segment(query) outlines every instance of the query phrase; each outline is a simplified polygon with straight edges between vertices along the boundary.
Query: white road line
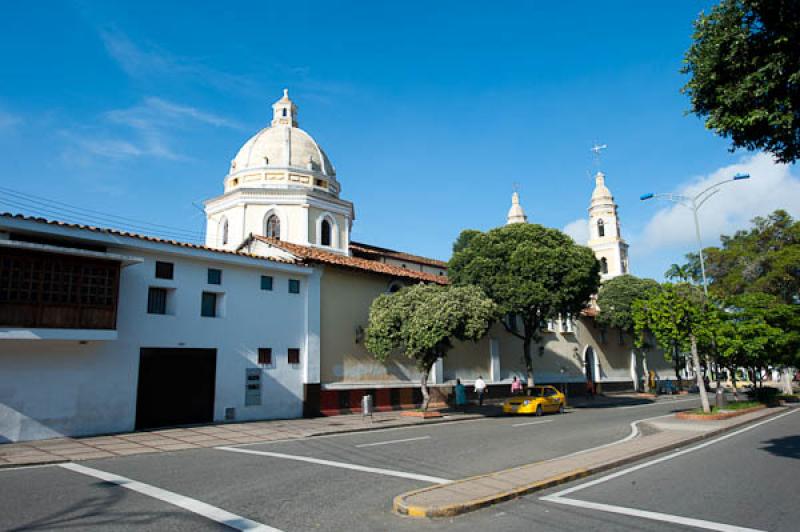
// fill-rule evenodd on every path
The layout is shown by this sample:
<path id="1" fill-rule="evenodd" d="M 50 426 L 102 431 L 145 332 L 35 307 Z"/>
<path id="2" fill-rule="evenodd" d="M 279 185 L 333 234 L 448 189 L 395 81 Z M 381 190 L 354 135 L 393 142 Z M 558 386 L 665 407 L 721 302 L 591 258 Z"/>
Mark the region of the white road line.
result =
<path id="1" fill-rule="evenodd" d="M 29 469 L 35 469 L 53 467 L 59 464 L 49 463 L 51 464 L 39 464 L 25 465 L 13 467 L 0 467 L 0 473 L 8 471 L 15 471 Z"/>
<path id="2" fill-rule="evenodd" d="M 354 446 L 359 448 L 375 446 L 379 446 L 397 443 L 408 442 L 413 441 L 430 439 L 432 436 L 420 436 L 422 437 L 417 437 L 402 439 L 392 440 L 370 443 L 360 444 Z"/>
<path id="3" fill-rule="evenodd" d="M 165 502 L 237 530 L 252 532 L 283 532 L 280 530 L 226 511 L 222 509 L 188 497 L 131 479 L 96 469 L 72 463 L 59 464 L 59 466 L 66 469 L 102 480 Z"/>
<path id="4" fill-rule="evenodd" d="M 342 462 L 333 461 L 309 457 L 292 455 L 265 451 L 260 451 L 235 447 L 223 446 L 214 448 L 216 449 L 226 451 L 292 460 L 347 469 L 358 471 L 423 481 L 438 484 L 447 484 L 453 482 L 450 480 L 436 477 L 405 472 L 364 466 Z"/>
<path id="5" fill-rule="evenodd" d="M 638 517 L 654 520 L 669 522 L 724 532 L 761 532 L 753 529 L 673 515 L 585 501 L 564 497 L 570 494 L 614 479 L 635 471 L 658 464 L 713 445 L 789 415 L 796 413 L 800 410 L 795 409 L 775 416 L 713 439 L 625 469 L 573 487 L 565 489 L 553 494 L 541 497 L 540 500 L 561 504 Z"/>
<path id="6" fill-rule="evenodd" d="M 535 425 L 552 422 L 554 420 L 550 419 L 545 419 L 547 420 L 541 420 L 529 422 L 513 424 L 510 426 L 515 427 L 520 427 L 524 426 Z"/>
<path id="7" fill-rule="evenodd" d="M 683 525 L 692 527 L 725 532 L 765 532 L 760 530 L 742 527 L 709 521 L 662 513 L 617 506 L 588 502 L 574 499 L 562 498 L 550 499 L 542 498 L 544 500 L 581 508 L 589 509 L 659 521 Z"/>

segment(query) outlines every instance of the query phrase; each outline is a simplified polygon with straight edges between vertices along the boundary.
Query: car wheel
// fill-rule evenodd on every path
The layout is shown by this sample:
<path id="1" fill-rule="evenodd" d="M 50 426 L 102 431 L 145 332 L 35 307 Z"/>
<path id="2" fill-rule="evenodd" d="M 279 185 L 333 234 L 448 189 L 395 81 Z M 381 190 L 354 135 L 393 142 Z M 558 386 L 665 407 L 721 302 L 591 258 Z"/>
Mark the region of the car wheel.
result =
<path id="1" fill-rule="evenodd" d="M 558 409 L 559 414 L 564 414 L 565 412 L 565 408 L 563 404 L 559 406 L 559 411 Z"/>
<path id="2" fill-rule="evenodd" d="M 542 416 L 543 411 L 541 405 L 537 405 L 536 412 L 535 410 L 535 415 L 538 417 Z"/>

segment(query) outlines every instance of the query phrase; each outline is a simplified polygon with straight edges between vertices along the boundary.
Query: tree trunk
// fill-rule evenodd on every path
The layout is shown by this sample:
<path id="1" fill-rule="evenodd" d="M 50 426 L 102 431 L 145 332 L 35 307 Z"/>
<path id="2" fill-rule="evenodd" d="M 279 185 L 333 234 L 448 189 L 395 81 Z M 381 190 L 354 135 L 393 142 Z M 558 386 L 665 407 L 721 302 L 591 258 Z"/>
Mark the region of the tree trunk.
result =
<path id="1" fill-rule="evenodd" d="M 690 334 L 692 360 L 696 374 L 696 380 L 699 390 L 703 412 L 706 413 L 711 413 L 708 396 L 700 369 L 700 361 L 697 348 L 697 341 L 695 335 Z"/>
<path id="2" fill-rule="evenodd" d="M 525 338 L 523 341 L 523 352 L 524 360 L 526 365 L 527 379 L 527 384 L 528 390 L 534 386 L 533 367 L 531 353 L 531 348 L 532 338 L 526 334 Z"/>
<path id="3" fill-rule="evenodd" d="M 430 368 L 426 368 L 421 371 L 420 382 L 423 399 L 421 410 L 426 411 L 428 407 L 430 402 L 430 398 L 428 386 L 428 380 L 429 376 Z"/>
<path id="4" fill-rule="evenodd" d="M 786 395 L 793 395 L 792 382 L 792 378 L 790 374 L 789 368 L 783 368 L 781 372 L 783 388 L 783 393 Z"/>
<path id="5" fill-rule="evenodd" d="M 674 345 L 673 354 L 674 368 L 676 377 L 676 381 L 677 389 L 680 390 L 682 389 L 681 383 L 680 366 L 680 357 L 679 357 L 677 345 Z"/>
<path id="6" fill-rule="evenodd" d="M 736 377 L 737 369 L 735 365 L 731 370 L 731 383 L 732 383 L 734 399 L 738 402 L 740 400 L 736 383 L 737 383 L 737 375 Z"/>

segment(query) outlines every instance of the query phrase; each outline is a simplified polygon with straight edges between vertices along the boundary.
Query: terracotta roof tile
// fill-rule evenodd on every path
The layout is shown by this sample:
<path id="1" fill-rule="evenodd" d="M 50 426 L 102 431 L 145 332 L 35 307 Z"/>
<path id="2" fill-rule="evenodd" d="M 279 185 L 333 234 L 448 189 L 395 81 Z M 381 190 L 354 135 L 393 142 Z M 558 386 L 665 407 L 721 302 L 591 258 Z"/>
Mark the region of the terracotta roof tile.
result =
<path id="1" fill-rule="evenodd" d="M 146 241 L 177 246 L 185 248 L 246 257 L 272 261 L 289 264 L 299 264 L 295 261 L 278 257 L 267 257 L 239 251 L 224 250 L 191 243 L 159 238 L 115 229 L 97 227 L 80 224 L 51 220 L 39 217 L 34 217 L 9 213 L 5 213 L 0 213 L 0 217 L 17 219 L 50 225 L 83 230 L 120 236 L 133 238 Z"/>
<path id="2" fill-rule="evenodd" d="M 253 234 L 252 238 L 288 252 L 309 262 L 328 264 L 386 275 L 435 283 L 444 285 L 448 283 L 447 277 L 443 275 L 437 275 L 411 270 L 377 261 L 330 252 L 312 247 L 295 244 Z"/>
<path id="3" fill-rule="evenodd" d="M 420 256 L 394 250 L 357 242 L 350 242 L 350 250 L 356 256 L 361 256 L 365 258 L 377 257 L 388 257 L 431 266 L 446 269 L 448 263 L 438 260 Z"/>

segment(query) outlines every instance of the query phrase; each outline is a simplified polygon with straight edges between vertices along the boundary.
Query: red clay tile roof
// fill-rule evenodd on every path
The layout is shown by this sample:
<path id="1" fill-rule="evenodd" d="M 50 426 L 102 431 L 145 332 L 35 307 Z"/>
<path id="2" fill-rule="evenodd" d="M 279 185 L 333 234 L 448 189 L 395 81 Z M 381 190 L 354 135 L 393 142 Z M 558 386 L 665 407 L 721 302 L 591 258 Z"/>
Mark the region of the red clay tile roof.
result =
<path id="1" fill-rule="evenodd" d="M 224 250 L 191 243 L 165 239 L 114 229 L 97 227 L 59 221 L 49 220 L 44 218 L 27 216 L 19 214 L 6 213 L 0 213 L 1 218 L 10 218 L 63 227 L 74 229 L 86 230 L 94 232 L 103 233 L 119 236 L 128 237 L 151 242 L 172 245 L 192 249 L 200 250 L 272 261 L 282 263 L 299 265 L 297 261 L 276 257 L 268 257 L 237 251 Z"/>
<path id="2" fill-rule="evenodd" d="M 377 257 L 387 257 L 419 264 L 427 265 L 439 268 L 447 269 L 447 263 L 445 262 L 430 258 L 419 256 L 390 249 L 356 242 L 350 242 L 350 249 L 354 256 L 362 257 L 371 260 L 376 260 Z"/>
<path id="3" fill-rule="evenodd" d="M 303 259 L 304 261 L 335 265 L 347 268 L 398 277 L 440 284 L 444 285 L 448 283 L 447 277 L 411 270 L 377 261 L 356 257 L 348 256 L 322 250 L 312 247 L 300 245 L 258 235 L 251 235 L 254 239 L 283 250 Z"/>

